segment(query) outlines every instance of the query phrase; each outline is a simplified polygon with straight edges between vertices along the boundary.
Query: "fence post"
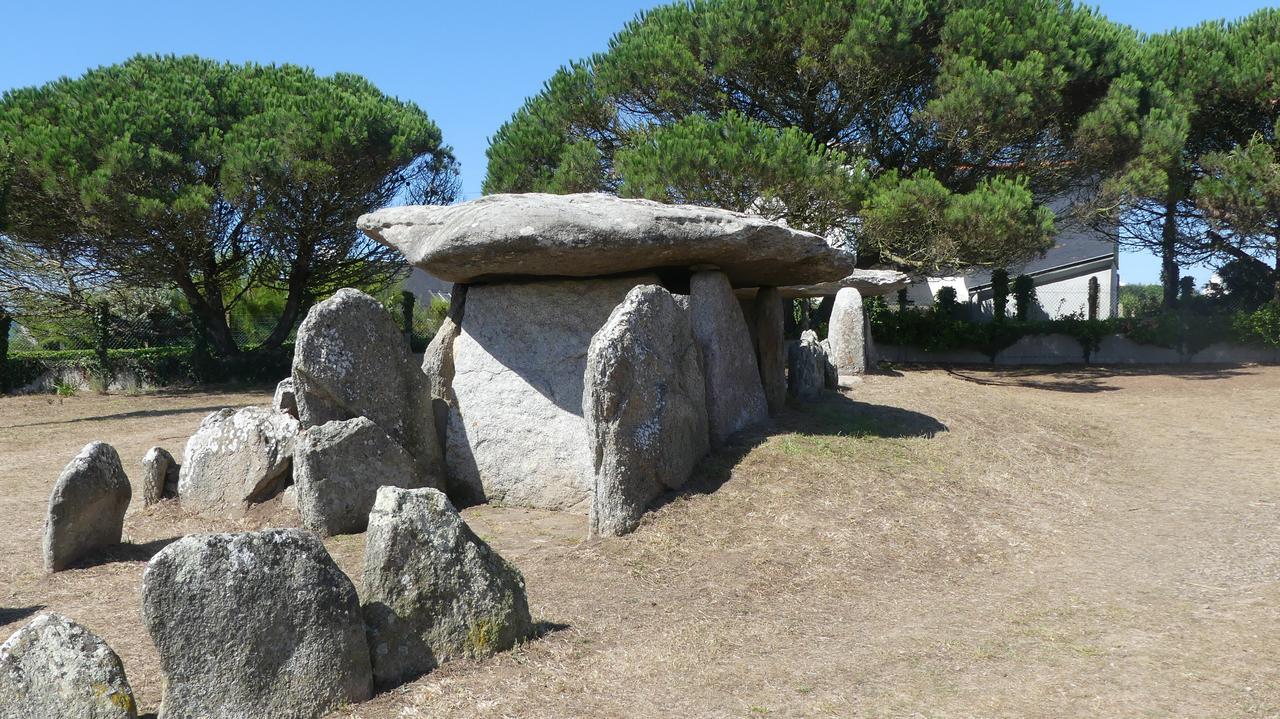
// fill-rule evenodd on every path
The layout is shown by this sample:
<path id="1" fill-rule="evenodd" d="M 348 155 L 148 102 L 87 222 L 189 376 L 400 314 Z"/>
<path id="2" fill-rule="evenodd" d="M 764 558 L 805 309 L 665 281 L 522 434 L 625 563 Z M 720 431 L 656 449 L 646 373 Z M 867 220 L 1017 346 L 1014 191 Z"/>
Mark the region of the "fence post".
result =
<path id="1" fill-rule="evenodd" d="M 406 343 L 412 348 L 413 322 L 413 314 L 416 298 L 412 291 L 404 290 L 401 294 L 401 310 L 403 330 Z"/>
<path id="2" fill-rule="evenodd" d="M 6 393 L 11 389 L 8 363 L 9 335 L 13 320 L 12 316 L 4 308 L 0 308 L 0 394 Z"/>

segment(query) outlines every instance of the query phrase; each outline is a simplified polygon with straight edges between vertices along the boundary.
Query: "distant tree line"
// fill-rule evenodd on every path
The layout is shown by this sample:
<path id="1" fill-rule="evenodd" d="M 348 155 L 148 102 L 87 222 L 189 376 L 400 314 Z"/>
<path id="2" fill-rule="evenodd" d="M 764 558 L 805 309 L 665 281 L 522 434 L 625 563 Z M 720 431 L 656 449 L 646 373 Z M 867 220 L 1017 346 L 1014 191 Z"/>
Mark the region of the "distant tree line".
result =
<path id="1" fill-rule="evenodd" d="M 1276 125 L 1280 108 L 1280 10 L 1266 9 L 1234 22 L 1217 21 L 1149 37 L 1110 21 L 1090 8 L 1058 0 L 692 0 L 645 11 L 613 37 L 605 51 L 563 67 L 499 129 L 490 148 L 485 191 L 594 191 L 758 212 L 816 232 L 849 238 L 863 266 L 892 266 L 919 273 L 943 273 L 970 266 L 1003 267 L 1019 263 L 1049 248 L 1056 218 L 1042 204 L 1063 194 L 1083 199 L 1068 210 L 1076 218 L 1163 257 L 1164 303 L 1177 304 L 1180 266 L 1203 261 L 1238 262 L 1237 273 L 1263 278 L 1269 298 L 1280 298 L 1280 159 Z"/>

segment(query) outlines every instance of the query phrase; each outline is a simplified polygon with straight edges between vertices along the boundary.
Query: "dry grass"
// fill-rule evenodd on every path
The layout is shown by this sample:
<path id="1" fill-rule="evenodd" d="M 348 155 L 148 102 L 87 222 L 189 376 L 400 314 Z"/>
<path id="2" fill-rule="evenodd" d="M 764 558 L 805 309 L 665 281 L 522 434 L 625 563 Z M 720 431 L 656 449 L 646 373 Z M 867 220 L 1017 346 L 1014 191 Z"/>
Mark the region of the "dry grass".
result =
<path id="1" fill-rule="evenodd" d="M 544 637 L 489 661 L 456 663 L 335 717 L 701 717 L 1274 716 L 1280 712 L 1280 647 L 1270 634 L 1280 617 L 1280 541 L 1275 537 L 1278 368 L 1199 373 L 1087 370 L 1024 372 L 918 370 L 870 377 L 846 396 L 785 414 L 768 433 L 746 438 L 705 462 L 691 491 L 668 500 L 631 537 L 585 542 L 582 517 L 481 506 L 463 513 L 474 528 L 523 570 Z M 39 567 L 39 529 L 48 489 L 62 464 L 90 439 L 113 441 L 132 466 L 153 442 L 178 452 L 202 415 L 213 407 L 267 402 L 267 394 L 207 395 L 0 400 L 0 497 L 7 521 L 0 529 L 1 564 L 12 578 L 0 603 L 0 634 L 14 630 L 35 605 L 64 612 L 104 635 L 123 657 L 144 709 L 155 709 L 160 683 L 155 656 L 139 620 L 139 585 L 144 559 L 162 540 L 188 532 L 289 522 L 277 507 L 238 524 L 185 516 L 172 503 L 128 515 L 125 533 L 141 546 L 115 552 L 113 561 L 46 577 Z M 328 541 L 338 563 L 358 578 L 363 536 Z"/>

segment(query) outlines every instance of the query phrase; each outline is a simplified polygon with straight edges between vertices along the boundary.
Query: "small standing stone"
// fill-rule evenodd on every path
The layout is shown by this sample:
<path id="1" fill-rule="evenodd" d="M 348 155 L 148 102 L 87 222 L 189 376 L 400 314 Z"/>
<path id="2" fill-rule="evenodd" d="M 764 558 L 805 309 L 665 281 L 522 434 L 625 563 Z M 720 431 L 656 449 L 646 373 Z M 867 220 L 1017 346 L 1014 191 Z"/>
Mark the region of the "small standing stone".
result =
<path id="1" fill-rule="evenodd" d="M 49 613 L 39 615 L 12 635 L 0 648 L 0 719 L 135 719 L 137 715 L 135 699 L 120 659 L 103 640 L 77 623 L 58 614 Z"/>
<path id="2" fill-rule="evenodd" d="M 727 277 L 719 271 L 700 271 L 693 274 L 690 281 L 690 317 L 694 338 L 702 353 L 705 376 L 706 403 L 712 446 L 722 445 L 734 433 L 768 419 L 768 407 L 748 329 Z"/>
<path id="3" fill-rule="evenodd" d="M 301 433 L 295 448 L 294 484 L 298 509 L 305 527 L 325 536 L 365 531 L 379 486 L 419 487 L 425 485 L 412 457 L 367 417 L 358 417 L 350 420 L 329 422 Z"/>
<path id="4" fill-rule="evenodd" d="M 176 497 L 180 467 L 169 452 L 159 446 L 149 449 L 142 459 L 142 482 L 144 494 L 144 506 L 150 506 L 166 498 Z"/>
<path id="5" fill-rule="evenodd" d="M 769 412 L 776 415 L 786 404 L 786 364 L 784 304 L 778 288 L 760 288 L 755 297 L 754 318 L 758 365 Z"/>
<path id="6" fill-rule="evenodd" d="M 143 620 L 159 654 L 166 687 L 159 715 L 165 719 L 204 719 L 212 717 L 270 717 L 274 719 L 316 719 L 341 705 L 370 698 L 372 690 L 369 656 L 356 590 L 315 535 L 299 529 L 274 529 L 257 532 L 187 536 L 167 546 L 149 562 L 142 581 Z"/>
<path id="7" fill-rule="evenodd" d="M 363 608 L 375 680 L 379 687 L 392 687 L 424 674 L 449 659 L 486 656 L 507 649 L 533 632 L 522 574 L 472 532 L 443 493 L 429 488 L 409 490 L 385 486 L 378 491 L 365 542 Z"/>
<path id="8" fill-rule="evenodd" d="M 791 396 L 798 398 L 807 398 L 819 393 L 825 385 L 825 353 L 817 339 L 816 333 L 811 330 L 807 330 L 802 333 L 800 341 L 789 344 L 788 357 L 789 383 L 788 389 Z"/>
<path id="9" fill-rule="evenodd" d="M 867 363 L 866 328 L 862 296 L 856 288 L 846 287 L 837 292 L 829 325 L 828 339 L 831 351 L 831 360 L 839 376 L 865 374 Z"/>
<path id="10" fill-rule="evenodd" d="M 102 547 L 120 544 L 124 517 L 131 499 L 132 491 L 118 454 L 112 446 L 103 442 L 94 442 L 87 445 L 66 467 L 56 481 L 50 497 L 43 541 L 44 566 L 50 571 L 60 571 L 78 559 Z"/>
<path id="11" fill-rule="evenodd" d="M 293 379 L 290 377 L 284 379 L 279 382 L 276 388 L 273 399 L 273 410 L 287 414 L 295 419 L 298 419 L 298 410 Z"/>

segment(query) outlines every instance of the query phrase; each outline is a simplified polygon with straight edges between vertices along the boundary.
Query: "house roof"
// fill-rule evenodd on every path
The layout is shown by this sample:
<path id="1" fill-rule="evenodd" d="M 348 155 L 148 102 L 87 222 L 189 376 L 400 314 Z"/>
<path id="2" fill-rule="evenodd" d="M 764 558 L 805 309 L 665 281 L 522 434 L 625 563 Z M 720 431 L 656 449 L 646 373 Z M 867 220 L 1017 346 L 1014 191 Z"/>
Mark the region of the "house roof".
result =
<path id="1" fill-rule="evenodd" d="M 1054 239 L 1054 245 L 1042 256 L 1021 265 L 1007 267 L 1010 277 L 1022 274 L 1034 275 L 1115 256 L 1116 242 L 1099 233 L 1066 221 L 1060 225 L 1060 232 Z M 972 290 L 990 285 L 992 269 L 985 269 L 966 274 L 967 284 Z"/>

